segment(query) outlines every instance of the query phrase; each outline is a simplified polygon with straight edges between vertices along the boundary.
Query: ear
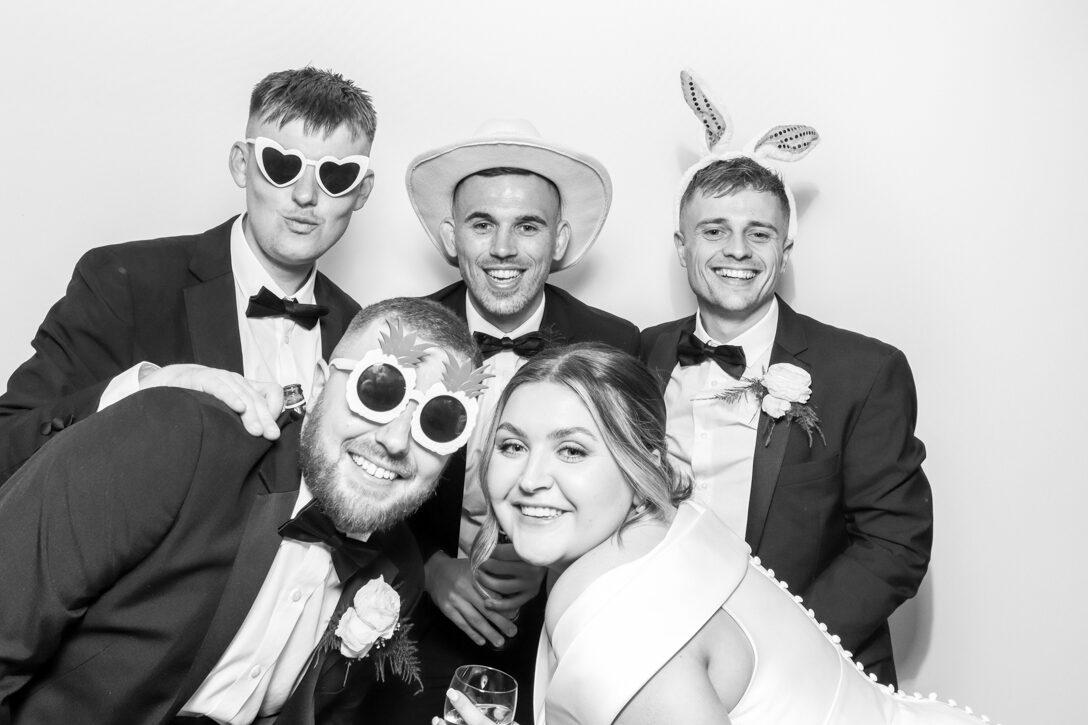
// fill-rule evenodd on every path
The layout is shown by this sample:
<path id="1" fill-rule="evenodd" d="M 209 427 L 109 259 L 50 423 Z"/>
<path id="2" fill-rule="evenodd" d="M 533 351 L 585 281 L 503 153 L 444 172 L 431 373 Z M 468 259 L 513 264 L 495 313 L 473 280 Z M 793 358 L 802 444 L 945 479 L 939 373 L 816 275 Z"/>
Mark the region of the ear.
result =
<path id="1" fill-rule="evenodd" d="M 782 268 L 785 269 L 790 257 L 794 243 L 792 239 L 786 239 L 783 246 L 783 251 Z"/>
<path id="2" fill-rule="evenodd" d="M 558 261 L 563 258 L 569 245 L 571 234 L 571 229 L 569 223 L 565 220 L 561 220 L 558 227 L 556 238 L 555 248 L 552 257 L 553 261 Z"/>
<path id="3" fill-rule="evenodd" d="M 813 127 L 802 125 L 788 125 L 784 126 L 776 126 L 768 131 L 753 144 L 752 154 L 777 161 L 797 161 L 804 157 L 821 140 L 818 133 Z"/>
<path id="4" fill-rule="evenodd" d="M 246 143 L 243 141 L 236 141 L 231 147 L 228 158 L 228 167 L 235 184 L 240 188 L 246 188 L 246 173 L 248 164 Z"/>
<path id="5" fill-rule="evenodd" d="M 457 256 L 454 222 L 452 218 L 447 218 L 441 222 L 439 229 L 439 235 L 441 239 L 443 248 L 447 256 L 454 260 Z"/>
<path id="6" fill-rule="evenodd" d="M 686 256 L 685 258 L 686 243 L 682 232 L 676 231 L 674 234 L 674 243 L 676 251 L 681 267 L 686 268 Z"/>
<path id="7" fill-rule="evenodd" d="M 374 182 L 374 171 L 368 170 L 364 176 L 357 191 L 357 195 L 353 207 L 353 211 L 359 211 L 366 203 L 372 191 Z"/>
<path id="8" fill-rule="evenodd" d="M 330 372 L 328 364 L 325 360 L 319 359 L 315 366 L 311 389 L 311 396 L 312 400 L 307 402 L 311 405 L 319 399 L 327 382 Z"/>

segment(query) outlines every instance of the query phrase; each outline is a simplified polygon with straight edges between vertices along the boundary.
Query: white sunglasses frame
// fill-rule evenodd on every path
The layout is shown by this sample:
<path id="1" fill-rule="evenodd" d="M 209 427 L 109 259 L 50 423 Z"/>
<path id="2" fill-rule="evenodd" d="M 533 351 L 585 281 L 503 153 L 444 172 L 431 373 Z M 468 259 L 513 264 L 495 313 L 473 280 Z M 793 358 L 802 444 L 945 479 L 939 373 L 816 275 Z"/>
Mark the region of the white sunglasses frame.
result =
<path id="1" fill-rule="evenodd" d="M 369 156 L 355 155 L 339 158 L 331 155 L 327 155 L 316 161 L 308 158 L 297 149 L 287 149 L 274 140 L 261 136 L 252 138 L 246 138 L 245 142 L 252 145 L 254 150 L 254 158 L 258 168 L 266 181 L 276 188 L 284 188 L 298 182 L 304 174 L 307 166 L 313 166 L 317 184 L 324 193 L 334 199 L 348 194 L 361 184 L 369 168 Z M 269 146 L 286 156 L 292 156 L 300 159 L 302 163 L 298 174 L 289 181 L 281 184 L 274 181 L 265 169 L 262 151 Z M 333 193 L 328 190 L 321 179 L 320 166 L 329 161 L 342 165 L 346 163 L 357 163 L 360 167 L 360 171 L 355 181 L 346 189 L 339 193 Z"/>
<path id="2" fill-rule="evenodd" d="M 371 350 L 358 361 L 345 358 L 333 358 L 328 363 L 331 368 L 348 373 L 345 395 L 349 408 L 357 415 L 374 423 L 385 424 L 399 417 L 411 401 L 419 403 L 412 417 L 411 430 L 413 439 L 427 449 L 439 455 L 450 455 L 467 442 L 476 424 L 478 415 L 478 402 L 461 391 L 450 391 L 437 381 L 425 393 L 415 389 L 416 373 L 412 368 L 401 365 L 395 357 L 378 350 Z M 406 393 L 400 404 L 388 411 L 375 411 L 366 407 L 358 397 L 358 379 L 364 371 L 377 364 L 386 364 L 394 367 L 405 377 Z M 456 438 L 448 442 L 435 441 L 425 434 L 420 423 L 421 412 L 431 400 L 443 396 L 452 397 L 460 401 L 466 412 L 466 426 Z"/>

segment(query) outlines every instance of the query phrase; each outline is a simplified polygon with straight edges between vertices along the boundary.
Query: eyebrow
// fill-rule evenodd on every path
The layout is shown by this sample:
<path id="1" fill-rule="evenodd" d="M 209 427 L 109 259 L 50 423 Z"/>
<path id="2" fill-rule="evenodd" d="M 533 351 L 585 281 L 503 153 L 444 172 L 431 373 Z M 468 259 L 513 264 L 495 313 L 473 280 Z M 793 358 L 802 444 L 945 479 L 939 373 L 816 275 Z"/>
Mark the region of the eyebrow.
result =
<path id="1" fill-rule="evenodd" d="M 493 216 L 483 211 L 473 211 L 465 216 L 464 221 L 469 222 L 469 221 L 480 220 L 494 222 L 495 220 Z"/>
<path id="2" fill-rule="evenodd" d="M 731 220 L 721 217 L 717 218 L 705 219 L 698 222 L 695 227 L 700 227 L 706 225 L 722 225 L 731 226 Z M 744 228 L 764 228 L 773 230 L 775 233 L 779 233 L 778 228 L 771 223 L 755 220 L 746 224 Z"/>
<path id="3" fill-rule="evenodd" d="M 542 217 L 534 214 L 530 214 L 518 218 L 516 222 L 518 224 L 527 223 L 534 223 L 546 227 L 548 226 L 548 222 Z"/>
<path id="4" fill-rule="evenodd" d="M 596 441 L 597 437 L 589 429 L 579 426 L 575 426 L 556 430 L 549 434 L 550 439 L 556 440 L 568 437 L 575 434 L 582 434 Z M 528 436 L 514 424 L 505 421 L 499 424 L 497 430 L 505 430 L 516 436 L 523 437 Z"/>

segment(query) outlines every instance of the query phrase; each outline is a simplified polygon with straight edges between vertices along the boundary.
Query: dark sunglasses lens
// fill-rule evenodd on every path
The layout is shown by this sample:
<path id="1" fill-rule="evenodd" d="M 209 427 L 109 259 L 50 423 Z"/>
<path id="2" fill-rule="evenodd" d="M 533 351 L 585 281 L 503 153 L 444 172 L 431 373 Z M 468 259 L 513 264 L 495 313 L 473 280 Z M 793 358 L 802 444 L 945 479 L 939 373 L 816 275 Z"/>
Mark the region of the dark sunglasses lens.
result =
<path id="1" fill-rule="evenodd" d="M 406 391 L 406 382 L 401 372 L 396 368 L 387 364 L 375 364 L 363 371 L 358 379 L 357 390 L 360 401 L 369 409 L 376 412 L 385 412 L 393 409 L 403 401 Z"/>
<path id="2" fill-rule="evenodd" d="M 263 167 L 270 180 L 275 184 L 285 185 L 296 179 L 300 174 L 303 162 L 298 156 L 284 154 L 275 148 L 267 147 L 262 150 L 262 159 Z"/>
<path id="3" fill-rule="evenodd" d="M 326 161 L 320 165 L 319 170 L 320 178 L 326 190 L 333 195 L 340 194 L 348 190 L 355 182 L 361 172 L 361 166 L 353 161 L 341 164 L 331 161 Z"/>
<path id="4" fill-rule="evenodd" d="M 464 432 L 467 424 L 467 412 L 462 402 L 453 396 L 443 395 L 430 399 L 419 412 L 419 420 L 421 429 L 428 438 L 438 443 L 447 443 L 456 439 Z"/>

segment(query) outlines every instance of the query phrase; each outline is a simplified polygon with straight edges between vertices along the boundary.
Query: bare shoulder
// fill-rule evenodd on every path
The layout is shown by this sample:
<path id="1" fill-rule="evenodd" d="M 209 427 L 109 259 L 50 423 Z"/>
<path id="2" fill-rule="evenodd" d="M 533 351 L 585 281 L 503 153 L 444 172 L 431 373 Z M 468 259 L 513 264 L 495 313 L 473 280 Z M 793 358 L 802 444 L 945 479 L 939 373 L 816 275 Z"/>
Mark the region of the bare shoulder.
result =
<path id="1" fill-rule="evenodd" d="M 701 723 L 722 725 L 730 723 L 729 713 L 741 699 L 751 679 L 754 665 L 754 653 L 744 632 L 728 613 L 720 609 L 640 690 L 627 704 L 615 721 L 616 725 L 639 725 L 664 722 L 683 722 L 687 725 Z"/>
<path id="2" fill-rule="evenodd" d="M 548 595 L 546 614 L 546 628 L 550 633 L 563 613 L 596 580 L 617 567 L 641 558 L 663 540 L 668 530 L 668 524 L 660 521 L 648 521 L 635 524 L 589 551 L 568 567 L 555 583 Z"/>

